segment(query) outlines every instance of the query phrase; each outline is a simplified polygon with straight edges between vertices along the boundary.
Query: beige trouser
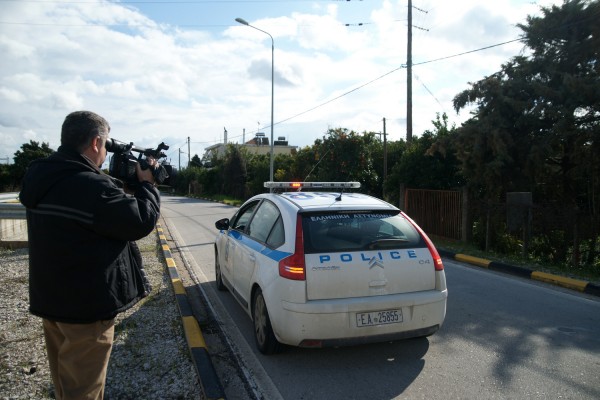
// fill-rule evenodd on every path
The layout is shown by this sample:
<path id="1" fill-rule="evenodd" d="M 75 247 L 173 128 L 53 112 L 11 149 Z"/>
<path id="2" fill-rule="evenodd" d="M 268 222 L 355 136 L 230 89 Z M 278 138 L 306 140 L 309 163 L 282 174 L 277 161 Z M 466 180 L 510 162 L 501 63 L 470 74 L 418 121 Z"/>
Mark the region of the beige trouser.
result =
<path id="1" fill-rule="evenodd" d="M 114 336 L 114 320 L 100 321 L 89 324 L 75 324 L 61 323 L 43 319 L 44 332 L 50 369 L 55 389 L 56 400 L 87 399 L 101 400 L 103 398 L 107 367 L 112 347 Z"/>

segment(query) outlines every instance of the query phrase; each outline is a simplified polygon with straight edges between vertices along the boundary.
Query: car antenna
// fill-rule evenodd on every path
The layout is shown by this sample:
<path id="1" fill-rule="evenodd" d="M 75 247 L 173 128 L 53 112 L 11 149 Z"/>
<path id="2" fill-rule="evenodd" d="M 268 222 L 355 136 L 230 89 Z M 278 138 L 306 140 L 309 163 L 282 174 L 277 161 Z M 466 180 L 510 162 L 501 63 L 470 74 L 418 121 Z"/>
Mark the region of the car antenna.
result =
<path id="1" fill-rule="evenodd" d="M 326 152 L 319 160 L 313 167 L 306 176 L 303 181 L 303 182 L 307 182 L 306 181 L 311 174 L 314 170 L 320 163 L 330 151 L 331 149 L 330 147 Z"/>
<path id="2" fill-rule="evenodd" d="M 336 201 L 340 201 L 342 200 L 342 196 L 344 192 L 344 189 L 346 188 L 342 188 L 339 194 L 335 199 Z M 351 177 L 349 175 L 348 180 L 349 182 Z"/>

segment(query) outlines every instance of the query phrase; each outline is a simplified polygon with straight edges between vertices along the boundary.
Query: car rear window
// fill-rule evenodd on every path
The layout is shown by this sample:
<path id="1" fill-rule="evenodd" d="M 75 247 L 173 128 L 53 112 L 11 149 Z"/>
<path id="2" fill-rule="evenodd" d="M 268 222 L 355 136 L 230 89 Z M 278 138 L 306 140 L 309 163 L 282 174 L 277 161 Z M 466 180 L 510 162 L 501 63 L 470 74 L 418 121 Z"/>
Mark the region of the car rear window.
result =
<path id="1" fill-rule="evenodd" d="M 398 212 L 385 212 L 377 211 L 369 212 L 361 211 L 355 212 L 319 213 L 303 214 L 302 218 L 305 249 L 305 253 L 322 253 L 327 252 L 372 250 L 396 248 L 410 248 L 427 247 L 413 225 Z"/>

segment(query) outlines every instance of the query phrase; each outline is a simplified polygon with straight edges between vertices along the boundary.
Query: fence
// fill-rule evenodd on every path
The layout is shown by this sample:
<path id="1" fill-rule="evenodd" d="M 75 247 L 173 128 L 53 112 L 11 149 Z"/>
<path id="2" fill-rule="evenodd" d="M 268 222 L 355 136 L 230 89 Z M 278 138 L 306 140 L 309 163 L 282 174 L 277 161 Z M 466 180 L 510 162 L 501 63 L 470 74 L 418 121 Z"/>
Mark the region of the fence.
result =
<path id="1" fill-rule="evenodd" d="M 26 215 L 24 206 L 18 203 L 0 203 L 0 241 L 17 240 L 23 240 L 27 235 Z"/>
<path id="2" fill-rule="evenodd" d="M 401 199 L 404 199 L 404 205 L 400 207 L 413 219 L 417 222 L 426 233 L 451 239 L 460 240 L 465 240 L 466 229 L 463 208 L 463 203 L 466 199 L 461 191 L 428 190 L 418 189 L 405 189 Z"/>
<path id="3" fill-rule="evenodd" d="M 568 207 L 563 204 L 555 203 L 534 203 L 529 206 L 519 206 L 523 209 L 519 213 L 527 217 L 520 226 L 511 227 L 509 217 L 516 206 L 501 202 L 490 202 L 471 200 L 469 212 L 473 217 L 474 239 L 482 248 L 494 250 L 503 253 L 517 253 L 528 254 L 545 261 L 557 263 L 569 262 L 573 265 L 595 265 L 600 268 L 600 217 L 591 210 Z"/>
<path id="4" fill-rule="evenodd" d="M 536 203 L 522 204 L 511 202 L 499 202 L 485 201 L 469 198 L 467 190 L 455 191 L 408 189 L 400 186 L 400 207 L 429 234 L 454 240 L 472 241 L 483 249 L 497 251 L 501 253 L 529 255 L 551 262 L 560 263 L 567 261 L 574 265 L 595 265 L 600 268 L 600 218 L 593 207 L 570 208 L 558 203 Z"/>

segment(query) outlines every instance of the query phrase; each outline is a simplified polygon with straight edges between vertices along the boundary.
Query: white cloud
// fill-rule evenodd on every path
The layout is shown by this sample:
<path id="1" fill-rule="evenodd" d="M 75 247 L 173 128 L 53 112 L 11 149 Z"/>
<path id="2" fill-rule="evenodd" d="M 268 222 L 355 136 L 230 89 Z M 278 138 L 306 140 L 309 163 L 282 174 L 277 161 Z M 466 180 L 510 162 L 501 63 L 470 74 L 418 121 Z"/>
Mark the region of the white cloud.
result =
<path id="1" fill-rule="evenodd" d="M 192 154 L 197 153 L 220 138 L 226 126 L 233 141 L 242 141 L 242 131 L 246 128 L 246 141 L 259 128 L 263 129 L 270 123 L 271 97 L 271 42 L 265 33 L 240 25 L 213 29 L 172 27 L 152 20 L 131 6 L 105 1 L 99 2 L 3 2 L 0 27 L 0 133 L 4 149 L 0 157 L 12 156 L 25 139 L 49 142 L 55 150 L 59 145 L 60 127 L 66 114 L 77 109 L 88 109 L 98 112 L 110 121 L 114 138 L 148 148 L 166 140 L 172 147 L 168 154 L 177 161 L 179 147 L 186 145 L 187 137 L 192 141 Z M 376 80 L 406 63 L 406 2 L 386 0 L 372 3 L 371 13 L 360 15 L 363 26 L 346 26 L 341 4 L 315 4 L 313 9 L 265 16 L 249 22 L 273 35 L 275 42 L 275 122 L 287 120 L 274 126 L 275 136 L 287 136 L 292 145 L 306 146 L 322 136 L 329 127 L 343 127 L 359 131 L 382 129 L 382 119 L 386 116 L 391 140 L 403 139 L 406 129 L 406 77 L 404 68 Z M 418 63 L 465 52 L 516 38 L 520 31 L 513 25 L 523 21 L 527 12 L 537 12 L 537 8 L 526 1 L 501 0 L 494 2 L 467 0 L 458 2 L 425 1 L 418 5 L 429 13 L 414 11 L 414 24 L 430 30 L 413 29 L 413 62 Z M 430 128 L 436 112 L 447 111 L 454 122 L 464 120 L 469 114 L 454 115 L 451 99 L 471 83 L 499 69 L 500 65 L 519 52 L 522 46 L 517 43 L 446 60 L 414 66 L 413 105 L 414 135 Z M 317 106 L 370 81 L 374 82 L 321 107 Z"/>
<path id="2" fill-rule="evenodd" d="M 15 104 L 22 103 L 26 101 L 26 96 L 22 93 L 20 91 L 13 89 L 15 88 L 0 87 L 0 96 L 5 100 L 8 102 L 15 103 Z"/>

